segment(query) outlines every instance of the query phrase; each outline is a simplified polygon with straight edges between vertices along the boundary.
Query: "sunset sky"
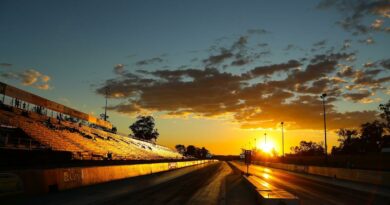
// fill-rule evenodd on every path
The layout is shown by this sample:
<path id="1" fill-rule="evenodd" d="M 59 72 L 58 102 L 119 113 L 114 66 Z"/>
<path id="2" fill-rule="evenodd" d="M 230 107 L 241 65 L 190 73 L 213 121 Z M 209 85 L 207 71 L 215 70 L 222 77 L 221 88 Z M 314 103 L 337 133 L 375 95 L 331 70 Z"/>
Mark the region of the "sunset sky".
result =
<path id="1" fill-rule="evenodd" d="M 149 114 L 154 115 L 160 135 L 157 143 L 171 147 L 178 144 L 205 146 L 215 154 L 238 154 L 241 148 L 263 140 L 266 131 L 268 141 L 272 141 L 281 154 L 281 121 L 285 122 L 285 150 L 289 152 L 291 146 L 297 145 L 301 140 L 323 141 L 323 121 L 320 94 L 327 92 L 328 129 L 329 139 L 328 149 L 337 144 L 335 129 L 357 127 L 362 123 L 376 119 L 378 105 L 389 100 L 390 92 L 390 0 L 254 1 L 220 0 L 174 1 L 126 1 L 122 0 L 110 1 L 97 0 L 83 1 L 37 1 L 0 0 L 0 81 L 10 84 L 66 105 L 97 116 L 103 112 L 105 86 L 110 88 L 109 119 L 121 133 L 130 133 L 128 126 L 133 123 L 136 115 Z"/>

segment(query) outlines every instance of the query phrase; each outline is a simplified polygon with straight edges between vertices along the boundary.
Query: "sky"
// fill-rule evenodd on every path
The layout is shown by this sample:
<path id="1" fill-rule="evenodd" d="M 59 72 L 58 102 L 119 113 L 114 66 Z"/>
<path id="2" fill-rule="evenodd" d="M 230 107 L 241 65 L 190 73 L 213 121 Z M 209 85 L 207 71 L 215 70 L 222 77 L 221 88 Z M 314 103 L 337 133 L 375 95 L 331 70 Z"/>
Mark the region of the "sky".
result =
<path id="1" fill-rule="evenodd" d="M 133 123 L 138 115 L 153 115 L 159 134 L 158 143 L 172 148 L 177 144 L 204 146 L 215 154 L 238 154 L 241 150 L 263 142 L 265 132 L 268 142 L 274 144 L 277 151 L 281 153 L 281 127 L 280 122 L 284 122 L 286 153 L 303 139 L 320 143 L 324 141 L 321 93 L 326 93 L 328 149 L 337 144 L 336 130 L 340 128 L 357 128 L 360 124 L 377 119 L 378 105 L 389 101 L 390 85 L 390 0 L 358 0 L 237 1 L 233 0 L 161 1 L 88 0 L 82 1 L 42 1 L 0 0 L 0 81 L 96 116 L 104 112 L 104 94 L 107 86 L 109 90 L 108 110 L 109 120 L 124 134 L 130 134 L 128 126 Z"/>

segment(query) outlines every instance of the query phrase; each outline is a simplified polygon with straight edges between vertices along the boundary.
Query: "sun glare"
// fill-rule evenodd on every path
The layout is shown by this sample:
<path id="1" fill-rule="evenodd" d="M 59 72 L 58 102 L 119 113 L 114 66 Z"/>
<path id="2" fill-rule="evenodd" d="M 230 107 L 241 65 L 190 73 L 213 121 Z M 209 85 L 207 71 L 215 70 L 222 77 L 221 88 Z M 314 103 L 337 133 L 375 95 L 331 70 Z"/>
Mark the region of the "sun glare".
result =
<path id="1" fill-rule="evenodd" d="M 275 148 L 274 143 L 272 141 L 268 141 L 270 142 L 264 143 L 264 142 L 257 145 L 257 148 L 266 153 L 271 154 L 272 154 L 272 152 Z"/>

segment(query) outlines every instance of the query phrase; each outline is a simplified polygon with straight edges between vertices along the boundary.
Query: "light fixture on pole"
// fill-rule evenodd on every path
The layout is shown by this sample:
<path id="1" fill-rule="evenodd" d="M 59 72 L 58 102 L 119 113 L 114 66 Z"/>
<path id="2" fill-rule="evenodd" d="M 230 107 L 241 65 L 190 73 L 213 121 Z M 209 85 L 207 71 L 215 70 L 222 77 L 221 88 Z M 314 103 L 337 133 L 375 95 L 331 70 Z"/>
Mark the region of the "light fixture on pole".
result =
<path id="1" fill-rule="evenodd" d="M 105 87 L 105 106 L 104 117 L 104 121 L 107 121 L 107 106 L 108 96 L 108 92 L 109 88 L 107 87 Z"/>
<path id="2" fill-rule="evenodd" d="M 327 156 L 327 138 L 326 123 L 326 115 L 325 102 L 327 95 L 328 94 L 324 93 L 319 97 L 321 97 L 323 106 L 323 112 L 324 128 L 324 140 L 325 156 Z"/>
<path id="3" fill-rule="evenodd" d="M 284 157 L 284 132 L 283 127 L 284 123 L 282 120 L 281 124 L 282 130 L 282 157 Z"/>

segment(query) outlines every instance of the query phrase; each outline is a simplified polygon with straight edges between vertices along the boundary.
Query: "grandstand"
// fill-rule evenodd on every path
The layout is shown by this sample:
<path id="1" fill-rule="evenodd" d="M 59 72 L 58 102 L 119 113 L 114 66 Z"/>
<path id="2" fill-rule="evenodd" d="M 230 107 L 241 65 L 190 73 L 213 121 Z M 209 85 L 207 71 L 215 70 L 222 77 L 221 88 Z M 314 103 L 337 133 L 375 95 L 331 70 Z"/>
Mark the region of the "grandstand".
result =
<path id="1" fill-rule="evenodd" d="M 0 94 L 3 94 L 3 99 L 0 103 L 0 149 L 5 150 L 49 150 L 55 152 L 65 152 L 69 154 L 72 160 L 158 160 L 183 159 L 182 155 L 166 147 L 150 142 L 144 141 L 115 133 L 111 131 L 112 126 L 109 122 L 98 119 L 92 116 L 24 91 L 0 82 Z"/>

